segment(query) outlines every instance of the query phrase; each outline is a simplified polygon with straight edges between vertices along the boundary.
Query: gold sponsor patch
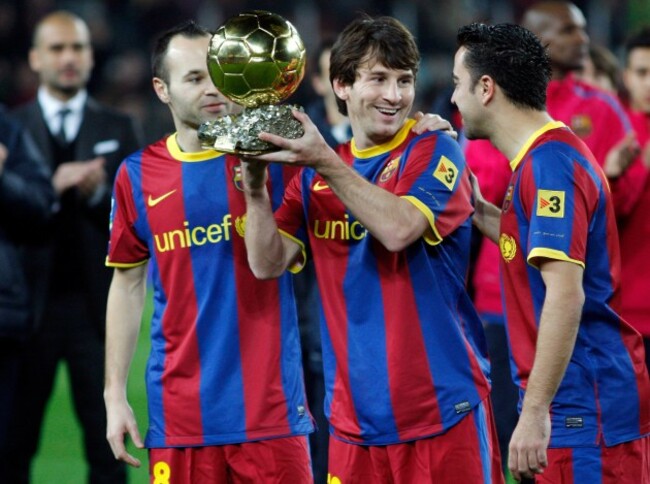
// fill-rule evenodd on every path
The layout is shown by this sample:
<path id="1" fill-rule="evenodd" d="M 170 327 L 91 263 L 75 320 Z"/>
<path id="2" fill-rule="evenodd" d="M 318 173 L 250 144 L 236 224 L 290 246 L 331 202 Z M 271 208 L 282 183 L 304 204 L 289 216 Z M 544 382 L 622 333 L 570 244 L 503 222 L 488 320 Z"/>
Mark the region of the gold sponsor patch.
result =
<path id="1" fill-rule="evenodd" d="M 513 260 L 516 254 L 517 248 L 515 239 L 511 236 L 504 233 L 502 233 L 499 238 L 499 246 L 501 254 L 503 258 L 507 263 Z"/>
<path id="2" fill-rule="evenodd" d="M 544 190 L 540 189 L 537 194 L 537 199 L 536 216 L 562 218 L 564 217 L 565 197 L 565 191 Z"/>
<path id="3" fill-rule="evenodd" d="M 440 160 L 433 174 L 433 176 L 441 182 L 450 190 L 452 190 L 458 176 L 458 170 L 455 164 L 445 156 L 441 156 Z"/>
<path id="4" fill-rule="evenodd" d="M 244 238 L 245 234 L 246 216 L 246 214 L 236 218 L 235 223 L 235 227 L 236 231 L 240 237 Z"/>

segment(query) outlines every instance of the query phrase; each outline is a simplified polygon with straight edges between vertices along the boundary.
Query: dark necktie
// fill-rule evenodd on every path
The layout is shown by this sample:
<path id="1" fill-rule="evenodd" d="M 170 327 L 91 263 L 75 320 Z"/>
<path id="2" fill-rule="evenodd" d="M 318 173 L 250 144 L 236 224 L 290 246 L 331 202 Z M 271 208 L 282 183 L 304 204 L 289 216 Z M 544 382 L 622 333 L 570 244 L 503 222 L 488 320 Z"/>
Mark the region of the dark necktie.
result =
<path id="1" fill-rule="evenodd" d="M 65 121 L 67 117 L 72 111 L 68 108 L 63 108 L 57 113 L 60 118 L 60 128 L 58 132 L 55 137 L 60 146 L 67 146 L 68 142 L 66 135 L 65 126 Z"/>

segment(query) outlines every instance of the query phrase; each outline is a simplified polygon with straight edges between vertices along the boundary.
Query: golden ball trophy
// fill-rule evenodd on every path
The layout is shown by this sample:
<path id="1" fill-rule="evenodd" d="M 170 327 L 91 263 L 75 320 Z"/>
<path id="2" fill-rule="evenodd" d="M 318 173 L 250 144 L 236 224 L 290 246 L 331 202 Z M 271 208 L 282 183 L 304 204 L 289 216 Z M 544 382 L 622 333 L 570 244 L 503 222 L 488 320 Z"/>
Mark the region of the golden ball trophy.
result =
<path id="1" fill-rule="evenodd" d="M 234 102 L 245 107 L 239 115 L 228 115 L 215 121 L 204 122 L 199 128 L 198 135 L 203 146 L 222 152 L 243 155 L 256 155 L 278 149 L 274 145 L 257 139 L 261 131 L 277 134 L 286 138 L 298 138 L 304 134 L 301 124 L 292 116 L 291 111 L 300 107 L 279 104 L 290 96 L 298 87 L 304 75 L 306 53 L 303 42 L 294 26 L 281 16 L 267 11 L 256 10 L 242 13 L 227 20 L 211 38 L 207 59 L 208 69 L 212 81 L 220 92 Z"/>

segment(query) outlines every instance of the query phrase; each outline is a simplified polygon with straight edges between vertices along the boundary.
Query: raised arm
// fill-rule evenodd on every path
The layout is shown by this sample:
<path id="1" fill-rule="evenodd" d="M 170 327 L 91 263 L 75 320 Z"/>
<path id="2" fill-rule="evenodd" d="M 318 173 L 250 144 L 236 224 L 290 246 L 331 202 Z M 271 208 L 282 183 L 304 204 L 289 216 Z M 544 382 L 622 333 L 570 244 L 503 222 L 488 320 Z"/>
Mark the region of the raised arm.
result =
<path id="1" fill-rule="evenodd" d="M 280 235 L 272 210 L 270 198 L 266 186 L 267 171 L 266 171 L 267 163 L 255 161 L 242 161 L 242 168 L 245 198 L 247 207 L 245 238 L 249 264 L 254 275 L 260 279 L 266 279 L 278 277 L 291 265 L 301 252 L 301 248 L 298 243 Z"/>
<path id="2" fill-rule="evenodd" d="M 146 264 L 127 269 L 115 269 L 108 296 L 106 335 L 106 360 L 104 398 L 107 412 L 107 437 L 115 458 L 123 461 L 132 466 L 139 467 L 141 462 L 126 451 L 124 439 L 127 432 L 138 449 L 143 447 L 134 414 L 127 401 L 127 383 L 129 370 L 133 357 L 138 337 L 146 290 Z"/>
<path id="3" fill-rule="evenodd" d="M 377 239 L 390 251 L 400 251 L 422 236 L 429 227 L 428 219 L 411 203 L 367 181 L 341 160 L 337 154 L 329 147 L 307 115 L 297 111 L 293 114 L 303 125 L 305 132 L 304 136 L 298 139 L 287 139 L 267 133 L 260 134 L 260 138 L 277 145 L 282 150 L 258 157 L 262 160 L 302 165 L 314 168 L 323 178 L 336 195 L 373 236 Z"/>

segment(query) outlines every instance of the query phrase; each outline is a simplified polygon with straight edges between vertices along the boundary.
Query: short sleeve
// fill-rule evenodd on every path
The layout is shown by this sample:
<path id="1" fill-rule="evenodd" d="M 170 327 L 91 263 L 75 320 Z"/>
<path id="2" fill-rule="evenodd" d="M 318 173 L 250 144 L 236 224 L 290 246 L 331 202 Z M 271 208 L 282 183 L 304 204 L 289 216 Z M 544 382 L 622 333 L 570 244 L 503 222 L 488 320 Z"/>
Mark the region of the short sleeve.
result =
<path id="1" fill-rule="evenodd" d="M 472 215 L 473 211 L 469 173 L 460 147 L 452 138 L 439 132 L 433 132 L 424 134 L 414 139 L 404 153 L 405 163 L 402 164 L 402 170 L 395 194 L 404 198 L 414 204 L 428 219 L 432 230 L 425 235 L 425 240 L 432 245 L 437 244 L 461 225 Z"/>
<path id="2" fill-rule="evenodd" d="M 295 242 L 300 246 L 301 256 L 296 264 L 290 267 L 289 271 L 295 273 L 301 270 L 307 258 L 307 253 L 308 237 L 306 229 L 306 223 L 303 206 L 303 185 L 309 177 L 304 169 L 292 176 L 286 187 L 282 202 L 274 214 L 279 231 L 281 235 Z"/>
<path id="3" fill-rule="evenodd" d="M 531 266 L 538 267 L 540 257 L 572 262 L 584 267 L 585 263 L 589 223 L 597 204 L 602 200 L 591 172 L 592 168 L 577 151 L 558 149 L 555 143 L 547 143 L 543 148 L 532 152 L 528 161 L 522 168 L 521 185 L 519 193 L 522 207 L 529 222 L 529 237 L 527 241 L 527 260 Z"/>
<path id="4" fill-rule="evenodd" d="M 150 256 L 148 247 L 138 236 L 134 228 L 137 217 L 137 211 L 133 199 L 132 186 L 125 163 L 123 163 L 118 170 L 114 186 L 110 218 L 110 239 L 106 264 L 110 267 L 120 267 L 125 268 L 137 266 L 146 263 Z"/>

